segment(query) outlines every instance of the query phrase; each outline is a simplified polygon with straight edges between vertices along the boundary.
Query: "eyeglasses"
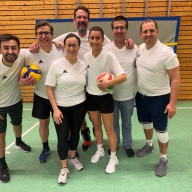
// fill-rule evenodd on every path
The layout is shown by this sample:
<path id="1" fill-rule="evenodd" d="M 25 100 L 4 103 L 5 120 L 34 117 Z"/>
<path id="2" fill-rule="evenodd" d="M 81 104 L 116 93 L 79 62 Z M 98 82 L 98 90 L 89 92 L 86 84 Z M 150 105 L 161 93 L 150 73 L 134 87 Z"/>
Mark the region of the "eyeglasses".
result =
<path id="1" fill-rule="evenodd" d="M 36 35 L 43 36 L 44 33 L 45 36 L 49 36 L 51 33 L 52 32 L 45 31 L 41 31 L 36 33 L 38 34 Z"/>
<path id="2" fill-rule="evenodd" d="M 117 26 L 112 28 L 117 31 L 120 29 L 121 31 L 126 29 L 126 27 L 124 26 Z"/>
<path id="3" fill-rule="evenodd" d="M 78 44 L 69 44 L 65 45 L 69 48 L 71 48 L 71 47 L 75 48 L 80 45 Z"/>

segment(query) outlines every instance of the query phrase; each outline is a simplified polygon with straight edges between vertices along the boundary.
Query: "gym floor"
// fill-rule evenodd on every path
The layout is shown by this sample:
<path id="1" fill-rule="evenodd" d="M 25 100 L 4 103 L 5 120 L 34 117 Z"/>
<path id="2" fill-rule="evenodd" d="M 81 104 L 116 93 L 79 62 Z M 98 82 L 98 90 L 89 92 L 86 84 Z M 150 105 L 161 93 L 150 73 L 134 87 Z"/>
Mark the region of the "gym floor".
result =
<path id="1" fill-rule="evenodd" d="M 170 140 L 169 145 L 168 157 L 169 163 L 168 171 L 166 176 L 161 178 L 154 175 L 154 168 L 159 159 L 159 153 L 156 135 L 154 135 L 154 141 L 155 147 L 154 152 L 143 158 L 136 157 L 132 158 L 128 158 L 123 150 L 122 146 L 118 149 L 117 153 L 119 160 L 119 165 L 118 165 L 115 173 L 106 175 L 105 170 L 109 158 L 107 154 L 108 144 L 105 134 L 104 136 L 104 145 L 106 153 L 104 157 L 96 164 L 91 164 L 90 159 L 95 151 L 95 139 L 92 133 L 92 144 L 90 148 L 87 152 L 82 151 L 81 147 L 82 143 L 82 137 L 79 144 L 80 160 L 84 166 L 84 170 L 77 172 L 70 165 L 69 167 L 70 175 L 69 173 L 68 183 L 64 185 L 60 185 L 56 182 L 60 171 L 60 161 L 56 149 L 57 141 L 54 126 L 52 120 L 50 126 L 50 137 L 49 141 L 51 149 L 51 153 L 46 164 L 40 164 L 38 158 L 42 148 L 38 128 L 38 120 L 31 117 L 31 113 L 32 103 L 24 103 L 23 126 L 23 140 L 32 147 L 32 151 L 29 153 L 25 153 L 14 148 L 14 136 L 12 128 L 9 122 L 8 125 L 6 139 L 6 159 L 10 170 L 11 180 L 9 183 L 0 183 L 0 191 L 7 192 L 58 192 L 62 191 L 69 192 L 84 192 L 88 191 L 95 192 L 139 192 L 137 191 L 148 192 L 152 191 L 159 192 L 168 192 L 172 191 L 177 192 L 189 192 L 191 189 L 191 175 L 192 171 L 191 160 L 191 145 L 192 131 L 190 127 L 192 126 L 192 120 L 191 116 L 192 112 L 192 101 L 179 101 L 177 105 L 177 113 L 175 117 L 169 121 L 168 131 Z M 133 134 L 133 149 L 136 150 L 143 146 L 145 142 L 142 127 L 137 121 L 136 110 L 135 110 L 132 118 Z M 87 116 L 86 118 L 89 126 L 92 131 L 92 126 Z"/>

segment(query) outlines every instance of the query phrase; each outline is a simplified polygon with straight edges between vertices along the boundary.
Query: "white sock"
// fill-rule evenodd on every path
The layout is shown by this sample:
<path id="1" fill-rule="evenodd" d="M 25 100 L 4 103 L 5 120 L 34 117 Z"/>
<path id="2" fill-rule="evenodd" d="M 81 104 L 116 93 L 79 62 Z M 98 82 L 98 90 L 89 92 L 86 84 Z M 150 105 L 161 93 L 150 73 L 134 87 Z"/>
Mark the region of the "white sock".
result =
<path id="1" fill-rule="evenodd" d="M 102 150 L 103 148 L 103 144 L 97 144 L 97 149 Z"/>
<path id="2" fill-rule="evenodd" d="M 150 146 L 154 145 L 153 144 L 153 140 L 152 139 L 150 140 L 146 140 L 146 141 L 149 145 Z"/>
<path id="3" fill-rule="evenodd" d="M 160 159 L 162 157 L 166 159 L 167 161 L 167 154 L 160 154 Z"/>
<path id="4" fill-rule="evenodd" d="M 116 152 L 111 152 L 110 158 L 111 156 L 111 158 L 116 157 Z"/>

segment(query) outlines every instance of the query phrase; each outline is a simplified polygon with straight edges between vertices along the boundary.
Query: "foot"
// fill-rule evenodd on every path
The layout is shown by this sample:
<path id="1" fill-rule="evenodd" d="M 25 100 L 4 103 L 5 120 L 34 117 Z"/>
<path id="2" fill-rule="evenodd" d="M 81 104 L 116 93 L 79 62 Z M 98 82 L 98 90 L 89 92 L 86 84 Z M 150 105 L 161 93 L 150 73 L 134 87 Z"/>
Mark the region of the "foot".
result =
<path id="1" fill-rule="evenodd" d="M 156 167 L 155 172 L 156 176 L 157 176 L 161 177 L 166 175 L 167 170 L 168 166 L 168 160 L 162 157 L 161 157 L 159 162 Z"/>
<path id="2" fill-rule="evenodd" d="M 76 158 L 69 159 L 69 164 L 73 165 L 75 169 L 75 170 L 79 171 L 83 170 L 83 166 L 79 160 L 79 159 L 75 157 Z"/>
<path id="3" fill-rule="evenodd" d="M 116 166 L 117 166 L 119 162 L 118 161 L 117 156 L 113 156 L 112 158 L 111 156 L 108 164 L 106 167 L 106 173 L 111 173 L 115 172 L 116 168 Z"/>
<path id="4" fill-rule="evenodd" d="M 146 143 L 143 148 L 139 149 L 136 153 L 136 156 L 140 157 L 144 157 L 144 156 L 148 155 L 148 154 L 153 152 L 154 146 L 153 145 L 151 146 L 150 147 L 148 143 Z"/>
<path id="5" fill-rule="evenodd" d="M 135 156 L 135 153 L 132 148 L 128 148 L 130 149 L 125 150 L 128 157 L 130 158 Z"/>
<path id="6" fill-rule="evenodd" d="M 68 168 L 64 168 L 62 169 L 61 169 L 58 179 L 58 183 L 61 184 L 66 184 L 67 182 L 69 172 Z"/>
<path id="7" fill-rule="evenodd" d="M 82 146 L 83 151 L 87 151 L 89 148 L 91 144 L 91 140 L 87 140 L 89 141 L 84 141 L 83 145 Z"/>
<path id="8" fill-rule="evenodd" d="M 0 166 L 0 181 L 5 183 L 10 181 L 10 177 L 8 169 L 8 166 L 6 165 L 4 166 Z"/>
<path id="9" fill-rule="evenodd" d="M 102 146 L 101 148 L 96 150 L 95 154 L 93 155 L 91 159 L 91 163 L 97 163 L 100 159 L 102 157 L 105 155 L 104 149 Z"/>
<path id="10" fill-rule="evenodd" d="M 40 163 L 45 163 L 46 162 L 48 157 L 50 153 L 50 148 L 43 148 L 41 153 L 39 157 Z"/>
<path id="11" fill-rule="evenodd" d="M 15 146 L 15 148 L 19 150 L 23 150 L 25 152 L 30 152 L 31 151 L 31 147 L 23 142 L 22 140 L 20 143 L 16 143 Z"/>

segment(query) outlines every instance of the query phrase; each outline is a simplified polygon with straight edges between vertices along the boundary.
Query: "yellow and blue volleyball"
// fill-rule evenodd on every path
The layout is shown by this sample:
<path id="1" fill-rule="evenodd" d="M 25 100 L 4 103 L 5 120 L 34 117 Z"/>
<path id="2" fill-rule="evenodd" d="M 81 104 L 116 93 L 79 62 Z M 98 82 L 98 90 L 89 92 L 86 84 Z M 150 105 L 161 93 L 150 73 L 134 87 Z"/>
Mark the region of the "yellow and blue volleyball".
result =
<path id="1" fill-rule="evenodd" d="M 21 73 L 22 76 L 24 73 L 24 78 L 26 78 L 30 76 L 31 76 L 36 79 L 37 83 L 41 78 L 41 72 L 39 67 L 33 64 L 30 64 L 22 68 Z"/>

